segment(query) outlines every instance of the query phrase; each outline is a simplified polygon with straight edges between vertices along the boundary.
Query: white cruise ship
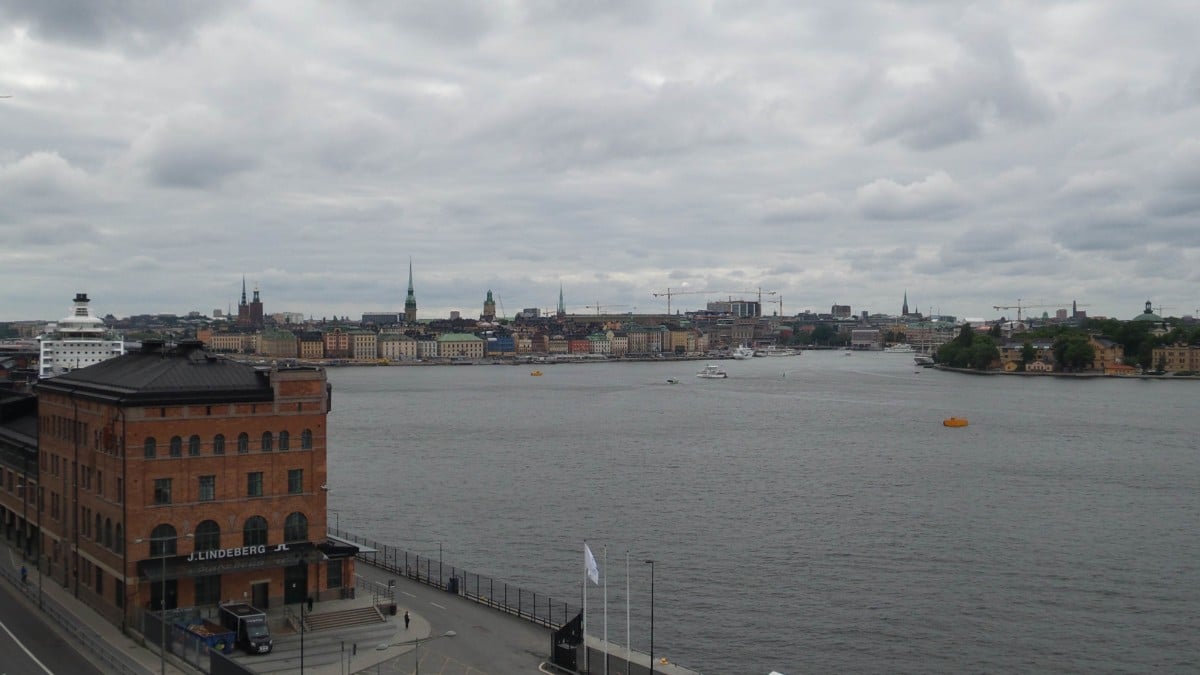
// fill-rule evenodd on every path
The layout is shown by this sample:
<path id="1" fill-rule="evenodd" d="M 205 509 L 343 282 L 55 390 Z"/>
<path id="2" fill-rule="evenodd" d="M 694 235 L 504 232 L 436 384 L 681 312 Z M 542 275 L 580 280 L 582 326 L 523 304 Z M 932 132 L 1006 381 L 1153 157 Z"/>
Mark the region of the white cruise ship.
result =
<path id="1" fill-rule="evenodd" d="M 55 324 L 48 324 L 45 331 L 38 339 L 40 346 L 39 378 L 48 378 L 88 366 L 125 353 L 125 344 L 122 336 L 107 328 L 102 320 L 92 315 L 88 307 L 89 299 L 85 293 L 76 293 L 72 313 Z"/>

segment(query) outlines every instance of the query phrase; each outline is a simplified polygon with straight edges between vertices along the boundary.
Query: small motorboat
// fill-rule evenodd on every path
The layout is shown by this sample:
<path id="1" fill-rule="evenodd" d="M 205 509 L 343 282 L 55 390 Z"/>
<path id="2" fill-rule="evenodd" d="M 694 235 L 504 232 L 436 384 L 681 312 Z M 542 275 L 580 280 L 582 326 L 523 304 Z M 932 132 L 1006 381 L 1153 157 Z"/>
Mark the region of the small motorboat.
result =
<path id="1" fill-rule="evenodd" d="M 964 418 L 958 418 L 953 416 L 943 420 L 943 425 L 947 427 L 964 427 L 968 426 L 968 420 Z"/>
<path id="2" fill-rule="evenodd" d="M 679 382 L 678 378 L 671 377 L 666 380 L 667 383 L 672 385 L 680 383 Z"/>
<path id="3" fill-rule="evenodd" d="M 728 377 L 726 372 L 719 366 L 715 364 L 707 364 L 702 370 L 697 373 L 697 377 L 708 379 L 724 379 Z"/>
<path id="4" fill-rule="evenodd" d="M 531 376 L 542 376 L 543 372 L 539 370 L 535 370 L 530 373 Z"/>

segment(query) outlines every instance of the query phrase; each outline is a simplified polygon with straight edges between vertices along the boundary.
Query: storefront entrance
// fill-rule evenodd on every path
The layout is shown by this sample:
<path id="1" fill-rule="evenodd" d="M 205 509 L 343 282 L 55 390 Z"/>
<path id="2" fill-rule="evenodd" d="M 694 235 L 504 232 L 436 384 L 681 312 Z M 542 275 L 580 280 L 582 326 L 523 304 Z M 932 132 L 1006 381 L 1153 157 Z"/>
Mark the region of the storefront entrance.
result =
<path id="1" fill-rule="evenodd" d="M 260 582 L 251 584 L 251 589 L 252 603 L 254 607 L 265 610 L 269 608 L 269 582 Z"/>
<path id="2" fill-rule="evenodd" d="M 307 597 L 307 580 L 308 568 L 307 564 L 303 562 L 299 564 L 286 567 L 284 573 L 285 593 L 284 604 L 292 604 L 304 602 Z"/>

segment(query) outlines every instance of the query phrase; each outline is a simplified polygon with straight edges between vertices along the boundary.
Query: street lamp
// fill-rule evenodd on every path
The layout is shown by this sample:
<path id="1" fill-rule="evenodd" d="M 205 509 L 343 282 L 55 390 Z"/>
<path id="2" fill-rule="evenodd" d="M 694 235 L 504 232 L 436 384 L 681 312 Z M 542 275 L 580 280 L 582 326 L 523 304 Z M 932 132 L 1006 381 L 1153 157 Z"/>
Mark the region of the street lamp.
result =
<path id="1" fill-rule="evenodd" d="M 651 572 L 650 577 L 651 582 L 650 589 L 650 673 L 653 675 L 654 669 L 654 570 L 655 560 L 649 559 L 644 562 L 650 565 Z"/>
<path id="2" fill-rule="evenodd" d="M 159 552 L 162 563 L 161 570 L 160 617 L 160 663 L 161 675 L 166 675 L 166 629 L 167 619 L 165 614 L 166 594 L 166 562 L 167 558 L 165 546 L 160 546 Z M 140 544 L 148 540 L 151 544 L 158 543 L 162 545 L 169 541 L 176 542 L 182 538 L 195 538 L 191 532 L 187 534 L 164 537 L 137 538 L 133 541 Z"/>
<path id="3" fill-rule="evenodd" d="M 441 638 L 450 638 L 456 636 L 457 632 L 453 630 L 449 630 L 439 635 L 393 643 L 384 643 L 380 644 L 375 648 L 379 651 L 383 651 L 391 647 L 414 645 L 415 664 L 414 675 L 419 675 L 419 648 L 421 644 L 427 642 Z"/>

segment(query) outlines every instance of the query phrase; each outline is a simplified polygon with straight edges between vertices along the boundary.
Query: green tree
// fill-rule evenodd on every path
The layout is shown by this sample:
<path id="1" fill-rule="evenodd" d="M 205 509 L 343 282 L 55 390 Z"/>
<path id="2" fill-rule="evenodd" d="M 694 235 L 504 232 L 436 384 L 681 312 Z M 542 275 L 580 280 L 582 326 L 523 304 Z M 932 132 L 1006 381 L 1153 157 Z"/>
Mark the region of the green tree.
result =
<path id="1" fill-rule="evenodd" d="M 969 366 L 977 370 L 985 370 L 990 368 L 994 362 L 998 360 L 1000 356 L 999 351 L 994 341 L 991 336 L 977 336 L 973 341 L 967 353 Z"/>
<path id="2" fill-rule="evenodd" d="M 1095 351 L 1085 335 L 1061 335 L 1055 342 L 1053 348 L 1054 357 L 1061 369 L 1071 371 L 1078 371 L 1091 368 L 1095 360 Z"/>
<path id="3" fill-rule="evenodd" d="M 1037 354 L 1036 350 L 1031 342 L 1027 340 L 1023 345 L 1020 353 L 1021 359 L 1021 370 L 1024 371 L 1027 367 L 1029 363 L 1033 362 Z"/>
<path id="4" fill-rule="evenodd" d="M 812 332 L 812 342 L 815 344 L 829 345 L 831 339 L 835 334 L 835 330 L 827 324 L 821 324 L 816 326 Z"/>
<path id="5" fill-rule="evenodd" d="M 992 325 L 989 330 L 988 335 L 995 339 L 998 339 L 1002 337 L 1002 327 L 999 322 Z"/>
<path id="6" fill-rule="evenodd" d="M 959 335 L 954 340 L 955 343 L 963 347 L 970 347 L 974 339 L 975 335 L 973 330 L 970 325 L 971 324 L 964 323 L 960 330 Z"/>

